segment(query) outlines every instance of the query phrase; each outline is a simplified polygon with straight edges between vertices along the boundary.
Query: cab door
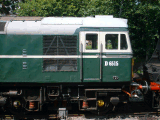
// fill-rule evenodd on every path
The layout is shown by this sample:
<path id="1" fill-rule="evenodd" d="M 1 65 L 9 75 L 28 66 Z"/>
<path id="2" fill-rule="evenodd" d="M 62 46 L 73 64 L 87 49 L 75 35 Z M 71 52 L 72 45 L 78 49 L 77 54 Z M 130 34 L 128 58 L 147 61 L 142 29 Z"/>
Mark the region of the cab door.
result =
<path id="1" fill-rule="evenodd" d="M 100 52 L 100 39 L 99 34 L 100 36 L 99 32 L 85 31 L 87 32 L 81 32 L 80 35 L 80 39 L 81 61 L 81 70 L 82 70 L 81 74 L 81 78 L 83 82 L 99 82 L 101 81 L 101 77 L 100 72 L 101 68 L 100 63 L 101 65 Z"/>
<path id="2" fill-rule="evenodd" d="M 130 82 L 131 78 L 131 69 L 132 53 L 131 46 L 129 41 L 129 37 L 127 32 L 101 32 L 100 34 L 102 43 L 103 43 L 102 68 L 102 81 L 105 82 L 111 82 L 115 83 L 126 82 Z"/>

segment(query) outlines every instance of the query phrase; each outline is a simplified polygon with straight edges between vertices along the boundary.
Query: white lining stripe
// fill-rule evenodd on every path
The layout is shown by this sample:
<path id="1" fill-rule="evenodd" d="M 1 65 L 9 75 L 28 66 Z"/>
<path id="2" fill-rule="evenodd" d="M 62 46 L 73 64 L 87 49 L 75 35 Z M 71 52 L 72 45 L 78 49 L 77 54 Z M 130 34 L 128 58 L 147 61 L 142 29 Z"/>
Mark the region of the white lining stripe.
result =
<path id="1" fill-rule="evenodd" d="M 81 58 L 81 56 L 79 55 L 25 55 L 27 56 L 19 55 L 0 55 L 0 58 Z M 132 55 L 103 55 L 102 58 L 132 58 Z M 97 55 L 83 55 L 83 58 L 98 58 L 101 56 Z"/>

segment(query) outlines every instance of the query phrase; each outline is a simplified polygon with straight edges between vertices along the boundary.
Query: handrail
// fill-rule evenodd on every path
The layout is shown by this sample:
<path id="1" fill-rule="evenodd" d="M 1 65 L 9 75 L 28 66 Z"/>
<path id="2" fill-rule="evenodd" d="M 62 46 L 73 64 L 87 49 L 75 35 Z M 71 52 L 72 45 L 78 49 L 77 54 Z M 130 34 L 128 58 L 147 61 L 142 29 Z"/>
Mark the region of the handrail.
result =
<path id="1" fill-rule="evenodd" d="M 102 47 L 103 49 L 102 45 L 103 46 L 101 42 L 100 47 L 100 80 L 102 83 Z"/>
<path id="2" fill-rule="evenodd" d="M 83 63 L 82 65 L 82 59 L 83 55 L 82 57 L 83 51 L 83 44 L 81 42 L 80 46 L 81 48 L 80 57 L 81 55 L 80 60 L 80 79 L 82 83 L 82 73 L 83 75 L 82 71 L 83 67 L 82 68 Z"/>

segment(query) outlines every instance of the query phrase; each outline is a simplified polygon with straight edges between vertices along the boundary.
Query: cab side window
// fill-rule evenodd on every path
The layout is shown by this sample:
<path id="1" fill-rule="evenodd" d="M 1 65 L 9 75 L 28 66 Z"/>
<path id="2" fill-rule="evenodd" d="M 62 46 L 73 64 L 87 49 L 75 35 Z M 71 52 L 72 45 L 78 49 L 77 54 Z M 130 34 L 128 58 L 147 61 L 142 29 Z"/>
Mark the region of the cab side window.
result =
<path id="1" fill-rule="evenodd" d="M 120 48 L 121 50 L 125 50 L 129 48 L 128 47 L 126 40 L 126 35 L 125 34 L 121 34 L 120 37 Z"/>
<path id="2" fill-rule="evenodd" d="M 98 34 L 86 34 L 86 41 L 85 39 L 86 45 L 86 50 L 97 50 L 98 48 Z"/>
<path id="3" fill-rule="evenodd" d="M 112 49 L 110 50 L 114 49 L 118 49 L 118 34 L 106 34 L 105 37 L 105 49 Z"/>

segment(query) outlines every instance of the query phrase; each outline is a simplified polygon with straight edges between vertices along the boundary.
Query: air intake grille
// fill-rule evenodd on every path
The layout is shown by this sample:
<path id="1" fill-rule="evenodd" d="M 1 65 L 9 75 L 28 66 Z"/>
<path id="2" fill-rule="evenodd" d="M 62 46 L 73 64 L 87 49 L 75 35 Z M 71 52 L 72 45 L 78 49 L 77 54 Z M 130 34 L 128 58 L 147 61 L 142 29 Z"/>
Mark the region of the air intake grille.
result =
<path id="1" fill-rule="evenodd" d="M 43 54 L 46 55 L 63 55 L 67 56 L 72 55 L 77 55 L 77 36 L 43 36 Z M 54 59 L 48 58 L 44 58 L 43 61 L 43 70 L 46 71 L 77 71 L 77 59 L 67 57 L 69 58 L 52 58 Z"/>
<path id="2" fill-rule="evenodd" d="M 0 31 L 4 31 L 4 29 L 6 22 L 0 22 Z"/>

